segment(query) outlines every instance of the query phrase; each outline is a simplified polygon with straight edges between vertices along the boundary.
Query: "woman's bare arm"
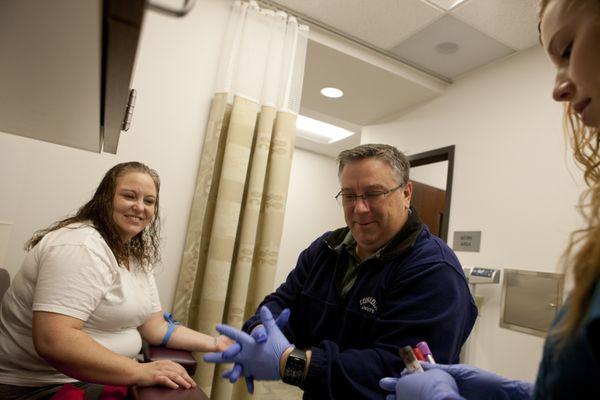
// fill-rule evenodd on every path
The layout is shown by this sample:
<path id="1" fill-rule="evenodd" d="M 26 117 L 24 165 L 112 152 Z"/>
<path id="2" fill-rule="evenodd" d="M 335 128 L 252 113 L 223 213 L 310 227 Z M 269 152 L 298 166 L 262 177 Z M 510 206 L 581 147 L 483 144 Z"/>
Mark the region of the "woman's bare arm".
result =
<path id="1" fill-rule="evenodd" d="M 76 379 L 87 382 L 127 386 L 136 384 L 141 386 L 162 385 L 173 388 L 183 387 L 188 388 L 196 385 L 183 367 L 171 361 L 163 361 L 141 364 L 127 357 L 114 353 L 95 341 L 86 333 L 82 331 L 84 322 L 75 318 L 59 314 L 47 312 L 34 312 L 33 319 L 33 340 L 37 353 L 59 371 Z"/>
<path id="2" fill-rule="evenodd" d="M 220 352 L 224 350 L 234 342 L 222 335 L 213 337 L 177 324 L 167 344 L 168 348 L 178 349 L 199 352 Z M 141 326 L 138 329 L 143 338 L 151 345 L 160 345 L 167 331 L 169 324 L 164 320 L 162 311 L 152 314 L 148 320 Z"/>

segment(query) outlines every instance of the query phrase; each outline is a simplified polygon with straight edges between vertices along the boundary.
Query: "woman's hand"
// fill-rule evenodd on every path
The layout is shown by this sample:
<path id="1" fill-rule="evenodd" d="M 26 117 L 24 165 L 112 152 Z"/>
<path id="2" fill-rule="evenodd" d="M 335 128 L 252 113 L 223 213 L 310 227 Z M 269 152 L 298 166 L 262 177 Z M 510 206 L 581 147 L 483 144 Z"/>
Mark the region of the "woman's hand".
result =
<path id="1" fill-rule="evenodd" d="M 220 335 L 215 337 L 215 349 L 210 351 L 213 352 L 222 352 L 231 346 L 231 345 L 235 343 L 235 341 L 224 335 Z"/>
<path id="2" fill-rule="evenodd" d="M 147 386 L 160 385 L 175 389 L 181 388 L 188 389 L 195 387 L 196 384 L 183 367 L 179 364 L 169 360 L 162 360 L 152 362 L 139 364 L 139 375 L 137 379 L 137 385 L 142 386 Z"/>

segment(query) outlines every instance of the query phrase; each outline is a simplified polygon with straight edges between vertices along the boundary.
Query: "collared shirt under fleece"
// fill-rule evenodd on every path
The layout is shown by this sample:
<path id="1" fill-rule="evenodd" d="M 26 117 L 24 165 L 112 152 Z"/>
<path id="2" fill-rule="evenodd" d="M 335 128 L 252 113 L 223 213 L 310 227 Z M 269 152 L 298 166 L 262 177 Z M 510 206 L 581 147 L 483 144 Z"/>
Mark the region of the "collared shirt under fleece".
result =
<path id="1" fill-rule="evenodd" d="M 342 228 L 322 235 L 300 254 L 297 264 L 280 287 L 264 299 L 260 306 L 265 305 L 277 316 L 286 307 L 292 311 L 284 333 L 290 342 L 300 349 L 312 349 L 312 354 L 308 374 L 301 387 L 304 391 L 304 399 L 385 399 L 386 393 L 377 385 L 380 379 L 387 376 L 399 376 L 404 366 L 398 352 L 401 347 L 427 341 L 436 361 L 443 363 L 458 363 L 459 353 L 475 322 L 477 311 L 459 262 L 452 250 L 440 239 L 431 234 L 423 223 L 413 211 L 403 229 L 373 257 L 361 263 L 353 286 L 342 300 L 341 284 L 347 270 L 349 253 L 345 246 L 340 246 L 350 229 Z M 261 322 L 258 313 L 244 323 L 243 329 L 248 332 Z"/>

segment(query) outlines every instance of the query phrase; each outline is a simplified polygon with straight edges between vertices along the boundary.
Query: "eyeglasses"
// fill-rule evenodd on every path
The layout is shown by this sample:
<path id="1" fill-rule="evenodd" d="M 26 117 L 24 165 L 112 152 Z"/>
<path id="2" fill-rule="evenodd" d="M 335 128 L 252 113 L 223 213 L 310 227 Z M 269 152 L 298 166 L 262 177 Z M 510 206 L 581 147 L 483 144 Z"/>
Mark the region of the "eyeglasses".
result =
<path id="1" fill-rule="evenodd" d="M 344 193 L 343 194 L 341 190 L 335 197 L 339 204 L 344 207 L 354 207 L 359 199 L 363 199 L 369 206 L 375 206 L 382 202 L 384 198 L 388 197 L 392 193 L 404 186 L 405 185 L 401 184 L 394 188 L 385 191 L 381 190 L 374 191 L 370 191 L 360 195 L 349 193 Z"/>

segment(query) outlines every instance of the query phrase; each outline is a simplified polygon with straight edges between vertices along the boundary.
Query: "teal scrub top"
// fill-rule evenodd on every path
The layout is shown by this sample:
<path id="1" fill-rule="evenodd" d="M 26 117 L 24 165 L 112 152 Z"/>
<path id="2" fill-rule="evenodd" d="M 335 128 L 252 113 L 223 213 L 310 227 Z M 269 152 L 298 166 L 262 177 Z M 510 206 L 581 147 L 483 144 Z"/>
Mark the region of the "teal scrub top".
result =
<path id="1" fill-rule="evenodd" d="M 534 399 L 600 399 L 600 279 L 596 285 L 588 313 L 585 317 L 582 327 L 566 344 L 563 350 L 556 356 L 556 342 L 550 335 L 545 343 L 543 355 L 534 389 Z M 554 325 L 564 316 L 569 305 L 568 300 L 558 313 Z"/>

